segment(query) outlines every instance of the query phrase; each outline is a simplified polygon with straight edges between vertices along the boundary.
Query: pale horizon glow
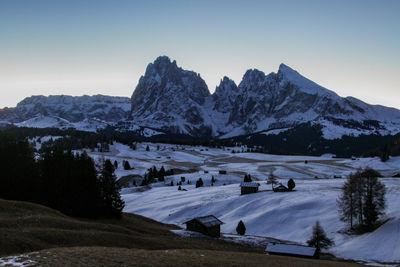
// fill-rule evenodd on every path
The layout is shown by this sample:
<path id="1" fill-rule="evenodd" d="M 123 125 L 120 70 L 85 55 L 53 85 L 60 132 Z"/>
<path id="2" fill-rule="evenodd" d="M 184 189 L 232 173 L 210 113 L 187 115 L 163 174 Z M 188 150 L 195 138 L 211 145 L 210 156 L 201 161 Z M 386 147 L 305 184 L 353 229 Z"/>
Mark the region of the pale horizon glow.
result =
<path id="1" fill-rule="evenodd" d="M 92 1 L 52 1 L 48 0 L 26 1 L 1 0 L 0 8 L 0 107 L 12 107 L 25 98 L 34 95 L 92 95 L 99 94 L 130 97 L 149 63 L 153 62 L 159 55 L 165 55 L 176 61 L 179 67 L 199 73 L 206 82 L 212 94 L 222 77 L 227 76 L 239 84 L 246 70 L 256 68 L 266 73 L 277 72 L 280 63 L 284 63 L 318 84 L 335 92 L 342 97 L 352 96 L 368 103 L 400 108 L 400 1 L 334 1 L 326 2 L 313 0 L 297 1 L 136 1 Z"/>

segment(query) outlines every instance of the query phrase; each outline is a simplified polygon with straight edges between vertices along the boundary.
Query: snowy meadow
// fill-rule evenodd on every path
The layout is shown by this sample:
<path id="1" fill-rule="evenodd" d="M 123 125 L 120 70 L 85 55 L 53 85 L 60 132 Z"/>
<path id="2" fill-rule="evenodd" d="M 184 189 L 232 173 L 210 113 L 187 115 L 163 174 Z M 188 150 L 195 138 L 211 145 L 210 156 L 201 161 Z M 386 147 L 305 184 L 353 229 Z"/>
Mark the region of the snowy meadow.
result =
<path id="1" fill-rule="evenodd" d="M 167 176 L 164 182 L 157 182 L 146 188 L 134 187 L 122 189 L 122 196 L 126 203 L 124 211 L 139 214 L 166 223 L 172 223 L 184 227 L 184 222 L 195 217 L 213 214 L 223 221 L 221 232 L 227 235 L 236 233 L 236 226 L 241 219 L 247 228 L 246 235 L 273 238 L 303 244 L 310 238 L 313 226 L 318 219 L 328 235 L 335 241 L 335 245 L 326 251 L 338 257 L 371 263 L 400 263 L 400 178 L 390 178 L 400 172 L 400 157 L 395 157 L 384 163 L 377 158 L 357 158 L 349 159 L 333 158 L 331 154 L 319 157 L 301 156 L 286 156 L 255 153 L 245 153 L 246 149 L 242 147 L 219 149 L 215 148 L 139 143 L 136 150 L 115 142 L 110 148 L 110 152 L 88 152 L 95 160 L 108 159 L 119 162 L 116 174 L 118 178 L 132 174 L 143 176 L 147 169 L 153 167 L 178 170 L 179 174 Z M 386 185 L 386 223 L 373 232 L 361 235 L 346 235 L 347 224 L 339 220 L 337 200 L 341 192 L 341 188 L 347 176 L 366 167 L 370 167 L 380 172 L 385 178 L 379 179 Z M 284 186 L 290 178 L 294 179 L 296 186 L 293 192 L 273 192 L 270 185 L 266 181 L 270 173 L 274 174 Z M 241 195 L 239 185 L 246 173 L 251 174 L 253 180 L 260 184 L 259 193 Z M 124 171 L 122 161 L 128 161 L 134 169 Z M 201 177 L 205 185 L 197 189 L 194 184 Z M 177 184 L 183 176 L 185 180 L 180 187 L 185 190 L 179 191 Z M 220 174 L 219 170 L 225 170 L 228 174 Z M 215 184 L 211 183 L 212 176 L 216 179 Z"/>

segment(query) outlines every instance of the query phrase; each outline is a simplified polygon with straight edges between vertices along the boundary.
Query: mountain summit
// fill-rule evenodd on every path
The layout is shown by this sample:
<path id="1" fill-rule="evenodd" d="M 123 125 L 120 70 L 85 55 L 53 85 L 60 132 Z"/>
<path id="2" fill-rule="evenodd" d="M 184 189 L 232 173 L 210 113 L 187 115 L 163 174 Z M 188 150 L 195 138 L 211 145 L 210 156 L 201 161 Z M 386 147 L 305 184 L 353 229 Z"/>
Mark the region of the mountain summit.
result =
<path id="1" fill-rule="evenodd" d="M 191 133 L 193 128 L 199 129 L 204 126 L 204 116 L 203 111 L 206 100 L 210 95 L 207 85 L 200 75 L 192 71 L 187 71 L 178 67 L 175 61 L 171 61 L 167 56 L 161 56 L 147 66 L 145 75 L 141 77 L 131 99 L 132 105 L 132 115 L 136 122 L 150 126 L 163 128 L 167 125 L 169 129 L 179 132 Z"/>

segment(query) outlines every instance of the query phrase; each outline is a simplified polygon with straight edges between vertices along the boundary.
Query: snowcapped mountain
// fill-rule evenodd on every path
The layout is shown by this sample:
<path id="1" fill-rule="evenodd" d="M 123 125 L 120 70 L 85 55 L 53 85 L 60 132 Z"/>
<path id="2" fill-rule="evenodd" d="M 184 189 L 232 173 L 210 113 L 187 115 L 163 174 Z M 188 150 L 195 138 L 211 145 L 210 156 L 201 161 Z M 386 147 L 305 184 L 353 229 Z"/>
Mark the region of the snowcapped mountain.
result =
<path id="1" fill-rule="evenodd" d="M 12 123 L 18 126 L 73 128 L 90 131 L 95 131 L 110 125 L 114 126 L 123 125 L 122 130 L 137 129 L 145 127 L 163 132 L 180 133 L 196 136 L 227 138 L 242 135 L 254 134 L 275 135 L 292 129 L 300 125 L 308 124 L 320 128 L 325 139 L 335 139 L 347 135 L 353 136 L 377 134 L 386 135 L 400 133 L 400 111 L 392 108 L 370 105 L 352 97 L 344 98 L 304 77 L 296 71 L 281 63 L 278 71 L 268 74 L 256 69 L 247 70 L 238 86 L 228 77 L 223 78 L 212 95 L 205 82 L 196 72 L 184 70 L 166 56 L 161 56 L 147 66 L 145 73 L 141 78 L 131 98 L 103 96 L 102 95 L 77 97 L 67 96 L 34 96 L 24 99 L 14 108 L 0 110 L 0 124 Z"/>
<path id="2" fill-rule="evenodd" d="M 26 98 L 22 101 L 14 108 L 0 110 L 0 121 L 7 121 L 13 123 L 18 126 L 45 128 L 49 127 L 64 128 L 74 128 L 87 131 L 96 131 L 96 129 L 103 128 L 107 125 L 119 121 L 128 117 L 130 113 L 130 99 L 122 97 L 113 97 L 100 95 L 90 96 L 82 96 L 78 97 L 61 95 L 47 97 L 43 96 L 34 96 Z"/>
<path id="3" fill-rule="evenodd" d="M 206 119 L 207 108 L 206 101 L 210 97 L 210 93 L 204 80 L 196 73 L 192 71 L 187 71 L 178 67 L 175 61 L 171 62 L 168 57 L 163 56 L 156 59 L 154 63 L 150 63 L 147 68 L 144 76 L 141 77 L 137 86 L 132 96 L 132 116 L 135 122 L 141 125 L 149 126 L 159 128 L 166 128 L 175 132 L 180 132 L 194 134 L 193 129 L 199 130 L 203 128 L 210 128 Z"/>
<path id="4" fill-rule="evenodd" d="M 377 132 L 384 134 L 392 134 L 400 131 L 400 110 L 378 106 L 373 106 L 351 97 L 344 98 L 304 77 L 296 71 L 285 65 L 281 64 L 277 73 L 266 74 L 256 69 L 248 70 L 238 86 L 229 77 L 224 77 L 212 96 L 203 79 L 195 72 L 183 70 L 167 57 L 163 56 L 158 58 L 147 67 L 145 75 L 140 80 L 132 96 L 132 110 L 133 120 L 138 124 L 194 135 L 207 133 L 206 129 L 214 136 L 229 137 L 257 132 L 268 131 L 275 129 L 286 129 L 304 123 L 310 122 L 323 126 L 324 138 L 339 138 L 344 134 L 371 134 Z"/>

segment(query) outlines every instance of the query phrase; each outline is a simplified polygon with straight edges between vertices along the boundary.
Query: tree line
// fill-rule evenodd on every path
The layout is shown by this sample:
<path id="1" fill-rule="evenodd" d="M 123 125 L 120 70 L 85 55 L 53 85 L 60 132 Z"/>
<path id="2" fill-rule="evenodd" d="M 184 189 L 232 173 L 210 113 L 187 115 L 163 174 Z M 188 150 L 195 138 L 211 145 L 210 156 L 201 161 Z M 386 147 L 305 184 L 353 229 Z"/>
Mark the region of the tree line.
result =
<path id="1" fill-rule="evenodd" d="M 120 217 L 124 204 L 120 196 L 113 165 L 109 160 L 105 160 L 98 167 L 86 152 L 73 154 L 70 150 L 64 150 L 56 147 L 44 149 L 40 154 L 35 153 L 27 140 L 17 140 L 13 137 L 0 132 L 0 168 L 2 172 L 0 179 L 0 198 L 12 200 L 20 200 L 38 203 L 58 210 L 67 215 L 90 218 L 103 217 Z"/>

